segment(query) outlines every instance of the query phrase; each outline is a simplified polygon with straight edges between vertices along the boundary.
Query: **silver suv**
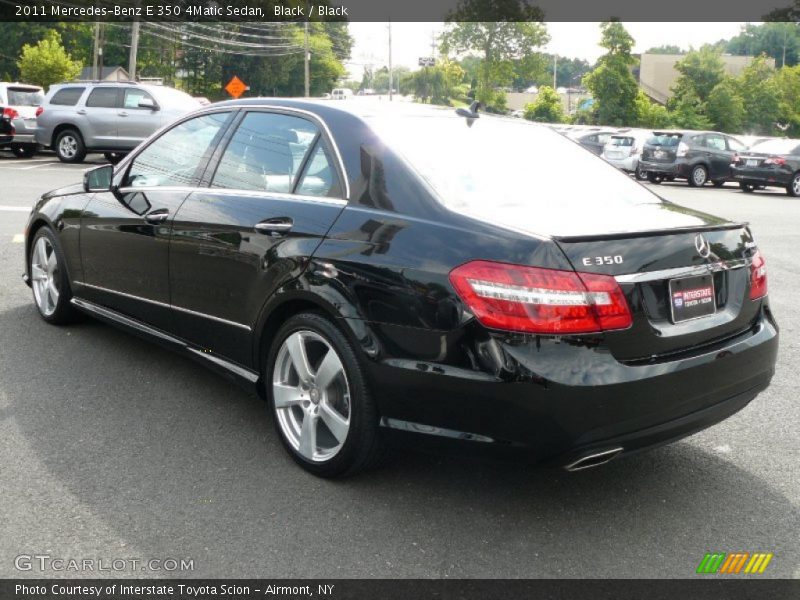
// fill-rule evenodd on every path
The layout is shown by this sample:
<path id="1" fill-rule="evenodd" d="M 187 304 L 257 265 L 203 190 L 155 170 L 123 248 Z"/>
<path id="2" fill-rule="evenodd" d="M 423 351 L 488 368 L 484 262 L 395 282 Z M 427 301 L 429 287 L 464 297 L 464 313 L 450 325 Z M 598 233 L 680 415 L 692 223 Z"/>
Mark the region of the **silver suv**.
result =
<path id="1" fill-rule="evenodd" d="M 114 162 L 131 150 L 157 130 L 181 116 L 200 107 L 200 103 L 186 93 L 164 86 L 146 85 L 133 82 L 73 82 L 52 85 L 38 114 L 36 138 L 39 144 L 53 149 L 61 161 L 70 163 L 81 162 L 89 151 L 106 153 L 106 158 Z"/>
<path id="2" fill-rule="evenodd" d="M 0 106 L 2 110 L 3 117 L 10 121 L 14 128 L 14 136 L 12 140 L 2 143 L 0 147 L 9 146 L 14 154 L 20 158 L 28 158 L 34 155 L 37 147 L 35 138 L 36 126 L 36 111 L 43 101 L 45 96 L 42 88 L 34 85 L 16 83 L 0 82 Z"/>

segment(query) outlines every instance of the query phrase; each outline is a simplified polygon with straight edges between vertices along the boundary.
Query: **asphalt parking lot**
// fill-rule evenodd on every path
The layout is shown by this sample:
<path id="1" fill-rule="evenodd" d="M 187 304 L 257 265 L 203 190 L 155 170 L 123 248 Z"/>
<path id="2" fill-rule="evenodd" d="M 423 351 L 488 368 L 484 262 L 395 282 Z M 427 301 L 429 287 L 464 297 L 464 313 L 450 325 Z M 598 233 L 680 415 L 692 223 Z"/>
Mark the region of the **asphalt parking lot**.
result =
<path id="1" fill-rule="evenodd" d="M 80 181 L 82 171 L 103 160 L 94 154 L 84 165 L 61 165 L 49 154 L 22 161 L 0 152 L 0 414 L 0 577 L 76 576 L 66 571 L 15 570 L 15 556 L 36 554 L 79 559 L 193 559 L 193 572 L 104 572 L 102 576 L 293 577 L 692 577 L 705 552 L 772 552 L 775 556 L 762 577 L 800 577 L 800 469 L 797 426 L 800 421 L 800 310 L 800 201 L 775 190 L 745 195 L 735 187 L 692 189 L 682 183 L 653 186 L 669 199 L 692 208 L 751 223 L 768 263 L 771 304 L 782 328 L 779 364 L 771 387 L 733 418 L 679 443 L 583 472 L 569 473 L 504 462 L 394 451 L 381 469 L 361 478 L 338 482 L 319 480 L 297 468 L 280 446 L 262 401 L 191 361 L 93 320 L 60 329 L 47 325 L 37 316 L 29 289 L 22 283 L 23 255 L 22 233 L 30 206 L 43 191 Z"/>

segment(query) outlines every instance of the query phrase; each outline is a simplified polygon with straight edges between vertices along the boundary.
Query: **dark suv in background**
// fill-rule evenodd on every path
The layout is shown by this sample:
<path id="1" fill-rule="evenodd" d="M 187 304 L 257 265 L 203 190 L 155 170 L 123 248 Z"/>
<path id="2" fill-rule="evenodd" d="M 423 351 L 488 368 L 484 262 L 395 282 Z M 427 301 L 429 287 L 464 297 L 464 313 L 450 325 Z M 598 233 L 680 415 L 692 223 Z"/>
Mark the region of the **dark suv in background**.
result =
<path id="1" fill-rule="evenodd" d="M 659 183 L 666 179 L 686 179 L 691 187 L 701 187 L 710 181 L 717 187 L 732 179 L 731 164 L 736 153 L 745 150 L 746 146 L 734 137 L 719 132 L 695 131 L 656 131 L 646 142 L 642 151 L 641 168 L 647 172 L 648 180 L 653 183 Z"/>

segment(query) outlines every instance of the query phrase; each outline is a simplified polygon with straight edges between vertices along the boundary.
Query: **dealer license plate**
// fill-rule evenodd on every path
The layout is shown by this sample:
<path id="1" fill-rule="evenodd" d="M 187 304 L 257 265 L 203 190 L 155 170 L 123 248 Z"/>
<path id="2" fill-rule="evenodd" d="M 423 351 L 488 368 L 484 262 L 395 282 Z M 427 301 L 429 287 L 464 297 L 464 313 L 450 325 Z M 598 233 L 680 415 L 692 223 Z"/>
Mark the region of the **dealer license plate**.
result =
<path id="1" fill-rule="evenodd" d="M 673 323 L 680 322 L 712 315 L 716 312 L 716 305 L 713 275 L 704 275 L 702 276 L 691 277 L 669 280 L 669 286 L 670 304 Z"/>

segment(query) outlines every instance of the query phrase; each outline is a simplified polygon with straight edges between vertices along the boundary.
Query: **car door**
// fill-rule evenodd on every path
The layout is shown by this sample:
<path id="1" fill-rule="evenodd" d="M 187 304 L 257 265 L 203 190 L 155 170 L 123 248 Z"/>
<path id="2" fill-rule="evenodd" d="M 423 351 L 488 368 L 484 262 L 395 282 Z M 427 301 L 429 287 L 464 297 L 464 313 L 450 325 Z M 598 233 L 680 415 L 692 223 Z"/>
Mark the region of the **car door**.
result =
<path id="1" fill-rule="evenodd" d="M 85 142 L 89 148 L 113 149 L 119 147 L 118 130 L 118 114 L 120 103 L 121 90 L 116 86 L 99 86 L 92 89 L 86 98 L 85 105 L 77 110 L 78 114 L 85 116 L 87 126 L 83 132 Z"/>
<path id="2" fill-rule="evenodd" d="M 725 136 L 721 134 L 712 133 L 705 136 L 705 145 L 709 153 L 710 179 L 715 180 L 724 180 L 730 177 L 730 164 L 732 160 L 733 152 L 728 150 Z"/>
<path id="3" fill-rule="evenodd" d="M 245 113 L 204 176 L 206 188 L 195 191 L 187 198 L 176 215 L 170 254 L 170 276 L 173 305 L 180 335 L 195 345 L 246 366 L 252 365 L 252 331 L 265 302 L 278 286 L 296 276 L 306 267 L 309 258 L 345 205 L 345 180 L 340 162 L 321 123 L 291 111 L 254 111 Z"/>
<path id="4" fill-rule="evenodd" d="M 120 143 L 129 148 L 135 147 L 159 128 L 161 121 L 158 111 L 151 108 L 139 107 L 141 100 L 149 99 L 157 106 L 151 94 L 141 88 L 133 87 L 124 90 L 123 98 L 118 114 Z"/>
<path id="5" fill-rule="evenodd" d="M 225 130 L 233 113 L 229 111 L 220 111 L 184 120 L 159 136 L 129 161 L 125 161 L 114 178 L 116 190 L 94 195 L 83 216 L 80 243 L 84 271 L 83 294 L 89 299 L 167 331 L 174 331 L 170 306 L 168 256 L 172 219 L 188 194 L 194 189 L 215 146 Z"/>

